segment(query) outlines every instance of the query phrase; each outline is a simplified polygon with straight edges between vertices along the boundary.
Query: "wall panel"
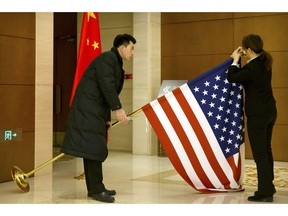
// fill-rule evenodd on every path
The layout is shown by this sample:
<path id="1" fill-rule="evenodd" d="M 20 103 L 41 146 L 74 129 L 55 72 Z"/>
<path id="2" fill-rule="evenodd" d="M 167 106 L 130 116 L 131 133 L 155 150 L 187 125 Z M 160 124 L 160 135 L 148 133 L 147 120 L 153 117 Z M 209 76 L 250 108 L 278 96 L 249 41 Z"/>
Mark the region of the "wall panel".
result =
<path id="1" fill-rule="evenodd" d="M 35 131 L 35 13 L 0 13 L 0 129 L 1 133 L 0 142 L 0 182 L 12 180 L 10 172 L 14 165 L 21 167 L 24 171 L 28 171 L 34 169 Z M 11 140 L 5 137 L 5 131 L 12 131 L 13 135 Z"/>
<path id="2" fill-rule="evenodd" d="M 261 35 L 264 42 L 264 48 L 268 51 L 277 51 L 277 52 L 281 51 L 288 50 L 288 44 L 287 40 L 288 28 L 286 28 L 288 21 L 288 13 L 266 16 L 244 17 L 240 19 L 235 19 L 234 24 L 234 35 L 235 47 L 241 44 L 242 37 L 247 34 L 253 33 Z"/>
<path id="3" fill-rule="evenodd" d="M 271 141 L 272 147 L 272 149 L 274 160 L 279 161 L 283 161 L 287 162 L 287 153 L 286 148 L 287 150 L 287 144 L 286 140 L 288 140 L 288 135 L 287 130 L 288 132 L 288 126 L 286 125 L 276 124 L 273 131 L 272 142 Z M 248 141 L 248 137 L 246 134 L 245 143 L 245 152 L 246 158 L 252 159 L 253 157 L 251 149 L 249 139 Z"/>
<path id="4" fill-rule="evenodd" d="M 288 26 L 288 13 L 162 13 L 162 28 L 161 32 L 162 36 L 161 45 L 161 80 L 176 79 L 191 79 L 212 68 L 229 58 L 234 49 L 241 45 L 241 41 L 243 36 L 250 33 L 260 34 L 264 41 L 264 49 L 270 52 L 274 58 L 272 86 L 277 103 L 278 113 L 278 118 L 275 127 L 273 137 L 273 149 L 275 160 L 288 161 L 288 154 L 282 149 L 286 149 L 286 145 L 288 126 L 288 116 L 287 112 L 288 102 L 288 76 L 285 74 L 288 69 L 287 55 L 288 51 L 288 42 L 287 38 L 288 30 L 285 26 Z M 246 136 L 246 158 L 252 158 L 252 156 L 247 133 Z M 243 58 L 243 65 L 247 59 Z"/>
<path id="5" fill-rule="evenodd" d="M 288 88 L 274 88 L 273 91 L 276 102 L 277 107 L 278 115 L 277 119 L 276 124 L 285 125 L 287 125 L 288 127 L 288 115 L 287 111 L 288 105 Z M 286 140 L 281 141 L 284 142 L 286 142 Z"/>
<path id="6" fill-rule="evenodd" d="M 14 37 L 19 37 L 29 39 L 34 39 L 35 37 L 35 13 L 6 13 L 1 12 L 0 15 L 0 35 L 2 35 Z"/>
<path id="7" fill-rule="evenodd" d="M 196 55 L 218 54 L 229 53 L 233 45 L 233 20 L 228 20 L 209 21 L 203 22 L 195 22 L 185 23 L 166 25 L 162 25 L 161 33 L 162 49 L 161 47 L 162 56 Z"/>
<path id="8" fill-rule="evenodd" d="M 0 84 L 10 84 L 35 85 L 35 77 L 34 73 L 35 67 L 35 40 L 23 38 L 0 36 L 0 52 L 1 66 L 0 80 Z"/>
<path id="9" fill-rule="evenodd" d="M 271 15 L 276 16 L 283 14 L 284 13 L 268 12 L 259 13 L 257 12 L 237 12 L 233 14 L 233 15 L 235 19 L 242 18 L 252 17 L 256 17 L 271 16 Z"/>
<path id="10" fill-rule="evenodd" d="M 204 21 L 226 19 L 232 19 L 233 17 L 233 13 L 205 13 L 201 12 L 197 13 L 188 13 L 184 12 L 186 13 L 162 13 L 162 21 L 161 19 L 162 24 L 181 23 L 185 23 L 199 21 Z"/>
<path id="11" fill-rule="evenodd" d="M 227 55 L 190 55 L 188 56 L 162 56 L 161 63 L 162 76 L 161 77 L 162 80 L 170 80 L 168 79 L 177 80 L 190 80 L 198 76 L 204 72 L 210 69 L 211 69 L 211 65 L 218 65 L 222 60 L 227 59 Z"/>
<path id="12" fill-rule="evenodd" d="M 9 85 L 0 85 L 0 95 L 1 107 L 0 118 L 1 124 L 0 128 L 21 128 L 25 131 L 34 131 L 34 121 L 35 109 L 34 105 L 35 95 L 35 90 L 34 86 Z"/>
<path id="13" fill-rule="evenodd" d="M 288 68 L 287 60 L 288 58 L 288 49 L 285 51 L 279 51 L 271 52 L 271 54 L 273 58 L 273 62 L 272 81 L 272 86 L 275 88 L 288 88 L 287 84 L 288 82 L 288 78 L 287 74 Z"/>

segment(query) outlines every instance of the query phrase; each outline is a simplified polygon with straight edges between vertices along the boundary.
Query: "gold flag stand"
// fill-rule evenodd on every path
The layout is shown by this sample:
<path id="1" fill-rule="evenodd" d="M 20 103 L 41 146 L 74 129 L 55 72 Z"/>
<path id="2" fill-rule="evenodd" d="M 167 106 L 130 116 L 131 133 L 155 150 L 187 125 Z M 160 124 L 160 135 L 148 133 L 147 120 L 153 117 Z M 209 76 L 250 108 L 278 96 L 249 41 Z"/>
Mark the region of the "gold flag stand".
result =
<path id="1" fill-rule="evenodd" d="M 15 166 L 12 167 L 11 174 L 12 178 L 18 186 L 23 192 L 29 192 L 30 188 L 28 180 L 29 177 L 33 174 L 39 170 L 43 168 L 64 156 L 66 154 L 62 153 L 57 156 L 44 163 L 38 167 L 28 173 L 24 173 L 19 167 Z M 126 116 L 131 117 L 137 114 L 143 110 L 141 109 L 139 109 Z M 112 126 L 113 127 L 119 124 L 120 122 L 121 121 L 117 121 L 113 123 Z M 85 177 L 84 173 L 77 178 L 81 179 L 79 178 L 85 179 Z M 80 176 L 84 175 L 83 176 L 83 177 Z"/>

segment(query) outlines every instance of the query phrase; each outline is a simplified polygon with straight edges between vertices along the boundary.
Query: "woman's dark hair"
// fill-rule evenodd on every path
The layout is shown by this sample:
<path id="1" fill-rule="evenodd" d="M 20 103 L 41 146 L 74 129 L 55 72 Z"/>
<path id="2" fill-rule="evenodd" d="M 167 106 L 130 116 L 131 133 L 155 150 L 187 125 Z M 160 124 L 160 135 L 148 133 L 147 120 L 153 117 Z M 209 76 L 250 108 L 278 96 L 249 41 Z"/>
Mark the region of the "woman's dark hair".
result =
<path id="1" fill-rule="evenodd" d="M 120 34 L 116 36 L 113 43 L 113 46 L 117 48 L 122 45 L 127 46 L 130 42 L 130 41 L 134 44 L 136 44 L 136 39 L 132 36 L 128 34 Z"/>
<path id="2" fill-rule="evenodd" d="M 245 36 L 244 36 L 242 40 L 242 46 L 244 49 L 248 49 L 249 48 L 257 54 L 258 54 L 260 59 L 263 63 L 265 65 L 265 69 L 267 70 L 271 70 L 272 68 L 273 59 L 271 55 L 266 51 L 263 48 L 263 41 L 259 35 L 254 34 L 250 34 Z"/>

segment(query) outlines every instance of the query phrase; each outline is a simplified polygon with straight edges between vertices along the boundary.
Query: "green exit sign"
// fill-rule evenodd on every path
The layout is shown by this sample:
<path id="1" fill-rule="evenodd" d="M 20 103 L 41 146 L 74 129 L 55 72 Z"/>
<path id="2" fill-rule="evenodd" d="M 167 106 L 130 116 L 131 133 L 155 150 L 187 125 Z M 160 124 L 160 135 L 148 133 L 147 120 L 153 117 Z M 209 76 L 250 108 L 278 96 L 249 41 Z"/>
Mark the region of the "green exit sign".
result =
<path id="1" fill-rule="evenodd" d="M 12 129 L 0 130 L 0 142 L 13 142 L 22 141 L 22 128 L 18 128 L 16 129 Z"/>

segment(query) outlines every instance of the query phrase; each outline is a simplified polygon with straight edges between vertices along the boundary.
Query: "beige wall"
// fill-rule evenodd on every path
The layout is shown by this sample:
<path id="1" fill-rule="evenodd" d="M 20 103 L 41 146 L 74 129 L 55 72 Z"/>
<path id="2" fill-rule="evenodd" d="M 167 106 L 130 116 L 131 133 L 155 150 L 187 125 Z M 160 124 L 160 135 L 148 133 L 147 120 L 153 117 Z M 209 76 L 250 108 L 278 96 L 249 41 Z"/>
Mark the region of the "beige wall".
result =
<path id="1" fill-rule="evenodd" d="M 36 33 L 35 31 L 36 42 L 35 53 L 36 51 L 35 66 L 35 168 L 47 161 L 52 159 L 53 133 L 53 37 L 53 13 L 36 13 Z M 39 175 L 52 172 L 52 164 L 49 165 L 35 174 L 35 175 Z"/>
<path id="2" fill-rule="evenodd" d="M 157 98 L 161 81 L 160 73 L 161 69 L 161 13 L 134 13 L 133 18 L 133 33 L 137 40 L 135 55 L 133 65 L 133 104 L 134 110 L 137 110 L 146 104 Z M 158 151 L 158 140 L 153 129 L 142 112 L 133 117 L 133 138 L 132 154 L 156 155 Z"/>
<path id="3" fill-rule="evenodd" d="M 116 35 L 125 33 L 133 35 L 133 13 L 126 13 L 99 13 L 99 18 L 100 24 L 102 52 L 107 51 L 111 49 L 113 45 L 113 41 Z M 111 150 L 116 150 L 127 151 L 132 152 L 132 126 L 131 122 L 125 126 L 121 125 L 118 125 L 111 130 L 109 138 L 108 148 Z M 132 113 L 132 97 L 133 91 L 132 89 L 133 79 L 126 79 L 124 83 L 123 89 L 120 95 L 120 99 L 123 107 L 127 113 Z M 132 70 L 133 60 L 131 61 L 124 61 L 124 69 L 126 74 L 133 74 L 133 68 Z M 118 121 L 117 120 L 114 113 L 112 113 L 112 122 Z"/>
<path id="4" fill-rule="evenodd" d="M 126 74 L 133 74 L 133 79 L 126 79 L 120 97 L 123 107 L 128 114 L 140 108 L 147 103 L 156 98 L 159 90 L 160 82 L 160 13 L 106 13 L 99 13 L 100 28 L 102 52 L 110 50 L 116 35 L 126 33 L 134 35 L 137 41 L 135 48 L 135 56 L 133 60 L 124 62 L 124 69 Z M 126 125 L 118 125 L 110 131 L 108 147 L 111 150 L 118 150 L 131 152 L 135 154 L 156 154 L 158 145 L 155 135 L 149 124 L 145 119 L 143 113 L 139 113 Z M 78 39 L 81 29 L 82 13 L 78 13 Z M 112 113 L 112 123 L 117 120 L 114 113 Z"/>

